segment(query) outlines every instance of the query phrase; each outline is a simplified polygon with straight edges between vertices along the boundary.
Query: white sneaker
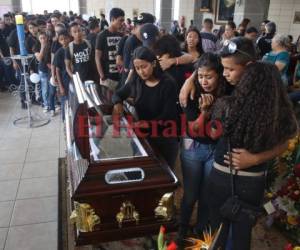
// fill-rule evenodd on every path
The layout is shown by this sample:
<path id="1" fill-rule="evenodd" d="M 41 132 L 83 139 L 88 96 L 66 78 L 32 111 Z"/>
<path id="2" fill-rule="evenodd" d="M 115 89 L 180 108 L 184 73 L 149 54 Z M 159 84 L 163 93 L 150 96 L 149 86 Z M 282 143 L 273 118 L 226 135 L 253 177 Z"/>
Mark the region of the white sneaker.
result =
<path id="1" fill-rule="evenodd" d="M 49 111 L 48 108 L 49 107 L 44 107 L 43 110 L 44 113 L 47 113 Z"/>
<path id="2" fill-rule="evenodd" d="M 55 111 L 60 111 L 61 109 L 62 108 L 58 105 L 56 106 L 55 107 Z"/>
<path id="3" fill-rule="evenodd" d="M 55 116 L 55 112 L 56 111 L 52 110 L 51 109 L 50 114 L 53 118 Z"/>

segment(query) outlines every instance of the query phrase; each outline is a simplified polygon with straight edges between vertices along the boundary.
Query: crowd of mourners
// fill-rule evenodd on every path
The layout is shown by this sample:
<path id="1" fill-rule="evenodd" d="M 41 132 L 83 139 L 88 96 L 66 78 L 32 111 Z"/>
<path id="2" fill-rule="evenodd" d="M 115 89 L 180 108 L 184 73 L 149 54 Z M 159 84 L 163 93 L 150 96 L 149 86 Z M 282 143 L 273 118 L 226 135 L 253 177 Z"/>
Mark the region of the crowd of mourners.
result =
<path id="1" fill-rule="evenodd" d="M 251 232 L 263 201 L 268 162 L 282 153 L 287 147 L 288 140 L 298 133 L 298 124 L 292 107 L 300 100 L 300 72 L 300 38 L 294 44 L 292 36 L 278 33 L 274 22 L 267 20 L 262 22 L 259 30 L 246 18 L 238 26 L 231 20 L 215 31 L 212 19 L 204 19 L 202 24 L 191 23 L 186 28 L 185 17 L 173 22 L 169 33 L 158 25 L 156 18 L 150 13 L 142 13 L 133 19 L 125 18 L 124 10 L 114 7 L 109 14 L 109 22 L 102 13 L 100 20 L 92 16 L 87 22 L 80 15 L 55 12 L 50 14 L 46 12 L 42 15 L 24 15 L 26 35 L 25 44 L 27 51 L 35 56 L 29 61 L 28 72 L 40 74 L 40 83 L 32 84 L 31 99 L 33 104 L 42 106 L 44 112 L 55 116 L 60 103 L 62 117 L 64 121 L 64 105 L 71 90 L 73 73 L 78 73 L 82 82 L 90 80 L 112 91 L 113 115 L 124 114 L 124 102 L 134 108 L 136 124 L 144 133 L 151 146 L 158 151 L 173 170 L 179 153 L 183 180 L 183 197 L 181 203 L 177 244 L 184 247 L 184 240 L 188 235 L 200 236 L 208 226 L 215 230 L 223 226 L 216 245 L 221 249 L 248 250 L 251 245 Z M 24 86 L 24 75 L 19 61 L 10 58 L 20 53 L 17 33 L 13 13 L 6 13 L 0 21 L 0 86 L 2 91 L 8 90 L 11 85 Z M 197 203 L 197 223 L 191 228 L 190 221 L 193 210 Z M 21 108 L 27 109 L 25 94 L 21 92 Z"/>

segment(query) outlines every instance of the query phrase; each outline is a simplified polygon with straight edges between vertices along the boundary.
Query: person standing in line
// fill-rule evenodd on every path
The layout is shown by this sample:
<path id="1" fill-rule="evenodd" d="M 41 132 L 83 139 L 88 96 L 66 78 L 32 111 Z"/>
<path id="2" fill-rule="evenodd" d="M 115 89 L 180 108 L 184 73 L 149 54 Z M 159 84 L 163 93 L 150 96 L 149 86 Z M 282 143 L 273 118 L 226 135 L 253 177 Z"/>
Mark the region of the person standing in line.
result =
<path id="1" fill-rule="evenodd" d="M 106 86 L 113 91 L 117 88 L 119 79 L 119 74 L 117 64 L 116 65 L 117 46 L 123 35 L 119 32 L 124 22 L 124 18 L 125 14 L 123 10 L 119 8 L 113 8 L 110 12 L 110 26 L 99 34 L 96 41 L 95 59 L 98 73 L 100 77 L 100 84 Z"/>

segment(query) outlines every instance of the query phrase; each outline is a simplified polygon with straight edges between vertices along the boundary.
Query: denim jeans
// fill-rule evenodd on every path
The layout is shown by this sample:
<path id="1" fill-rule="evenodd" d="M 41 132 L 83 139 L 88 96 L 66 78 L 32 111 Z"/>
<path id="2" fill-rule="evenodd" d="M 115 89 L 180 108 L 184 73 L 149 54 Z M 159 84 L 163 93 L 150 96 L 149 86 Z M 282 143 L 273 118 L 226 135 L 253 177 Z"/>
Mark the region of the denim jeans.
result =
<path id="1" fill-rule="evenodd" d="M 246 216 L 238 221 L 233 222 L 223 218 L 220 213 L 220 208 L 231 195 L 231 183 L 230 174 L 222 172 L 214 168 L 213 168 L 209 177 L 208 186 L 210 193 L 210 198 L 208 199 L 210 215 L 213 230 L 217 229 L 222 222 L 224 224 L 220 235 L 218 239 L 216 248 L 224 249 L 229 238 L 233 250 L 250 250 L 251 242 L 252 223 Z M 235 194 L 243 201 L 257 207 L 261 206 L 262 199 L 263 199 L 265 183 L 265 176 L 252 177 L 240 176 L 235 176 Z"/>
<path id="2" fill-rule="evenodd" d="M 45 72 L 39 71 L 39 73 L 41 84 L 41 94 L 43 101 L 43 106 L 48 108 L 50 107 L 49 98 L 49 91 L 50 87 L 49 78 L 49 74 Z"/>
<path id="3" fill-rule="evenodd" d="M 48 100 L 49 106 L 49 110 L 51 110 L 55 111 L 55 104 L 56 90 L 57 88 L 50 84 L 49 85 L 49 93 Z"/>
<path id="4" fill-rule="evenodd" d="M 65 119 L 65 103 L 68 99 L 68 96 L 61 96 L 60 100 L 61 104 L 61 113 L 62 121 L 66 120 Z"/>
<path id="5" fill-rule="evenodd" d="M 195 204 L 198 200 L 198 204 L 197 223 L 196 228 L 197 232 L 201 232 L 207 226 L 209 214 L 207 203 L 205 199 L 207 180 L 211 170 L 214 158 L 215 145 L 211 144 L 203 144 L 194 140 L 185 138 L 182 142 L 181 155 L 181 161 L 183 180 L 183 184 L 184 192 L 181 204 L 180 226 L 187 230 L 192 212 Z M 188 146 L 187 144 L 188 140 L 190 142 Z"/>

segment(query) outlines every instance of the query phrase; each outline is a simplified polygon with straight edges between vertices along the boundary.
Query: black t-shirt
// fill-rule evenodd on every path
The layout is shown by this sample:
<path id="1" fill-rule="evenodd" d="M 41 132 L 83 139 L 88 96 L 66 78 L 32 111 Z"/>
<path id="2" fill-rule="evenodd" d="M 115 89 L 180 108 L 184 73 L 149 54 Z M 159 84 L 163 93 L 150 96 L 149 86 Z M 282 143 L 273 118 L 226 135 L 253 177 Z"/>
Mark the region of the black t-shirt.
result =
<path id="1" fill-rule="evenodd" d="M 257 44 L 257 48 L 258 46 L 260 56 L 262 57 L 267 53 L 269 53 L 272 49 L 271 45 L 272 41 L 272 39 L 274 36 L 273 34 L 269 34 L 269 33 L 264 36 L 258 39 Z"/>
<path id="2" fill-rule="evenodd" d="M 214 156 L 215 162 L 221 165 L 226 166 L 226 165 L 224 162 L 224 155 L 226 155 L 229 150 L 229 147 L 228 140 L 226 137 L 222 136 L 218 141 L 217 145 L 216 146 L 215 154 Z M 266 171 L 267 169 L 268 164 L 266 163 L 261 163 L 263 164 L 253 166 L 249 168 L 243 170 L 243 171 L 252 172 L 257 172 Z M 235 145 L 230 145 L 232 150 L 234 147 L 235 149 Z"/>
<path id="3" fill-rule="evenodd" d="M 140 46 L 142 46 L 142 42 L 135 36 L 137 35 L 130 35 L 126 41 L 124 47 L 123 54 L 124 68 L 127 69 L 132 69 L 133 67 L 132 61 L 133 53 L 136 48 Z"/>
<path id="4" fill-rule="evenodd" d="M 128 35 L 126 35 L 122 37 L 117 46 L 117 55 L 119 55 L 123 57 L 124 46 L 126 41 L 128 37 Z"/>
<path id="5" fill-rule="evenodd" d="M 60 43 L 56 40 L 52 42 L 51 51 L 52 54 L 55 54 L 58 50 L 59 49 L 62 47 Z"/>
<path id="6" fill-rule="evenodd" d="M 16 29 L 12 31 L 7 38 L 7 42 L 8 46 L 14 49 L 15 55 L 21 54 L 20 53 L 18 40 L 17 31 Z"/>
<path id="7" fill-rule="evenodd" d="M 174 65 L 166 70 L 167 73 L 171 75 L 176 82 L 177 84 L 177 94 L 179 95 L 180 90 L 184 83 L 186 79 L 190 77 L 192 74 L 194 69 L 193 65 L 188 64 L 186 65 Z"/>
<path id="8" fill-rule="evenodd" d="M 147 86 L 144 81 L 139 78 L 137 78 L 135 82 L 131 81 L 124 85 L 121 89 L 117 90 L 113 97 L 113 103 L 119 103 L 128 98 L 132 96 L 135 100 L 134 106 L 138 115 L 139 120 L 152 121 L 162 121 L 162 123 L 158 125 L 158 133 L 160 136 L 164 128 L 168 128 L 171 126 L 170 122 L 164 124 L 164 122 L 169 121 L 177 121 L 176 97 L 175 82 L 166 74 L 164 74 L 159 82 L 156 86 L 152 87 Z M 138 99 L 136 96 L 138 85 L 140 88 L 140 93 Z"/>
<path id="9" fill-rule="evenodd" d="M 64 62 L 65 58 L 65 53 L 66 53 L 64 48 L 62 47 L 60 48 L 59 48 L 56 52 L 54 56 L 53 63 L 54 66 L 58 68 L 62 72 L 66 71 L 65 60 Z"/>
<path id="10" fill-rule="evenodd" d="M 116 64 L 116 60 L 117 46 L 122 37 L 122 34 L 117 32 L 113 33 L 108 30 L 104 30 L 97 36 L 96 45 L 96 50 L 98 50 L 102 51 L 101 63 L 102 65 L 105 77 L 106 78 L 117 81 L 119 80 L 119 74 L 118 69 Z"/>
<path id="11" fill-rule="evenodd" d="M 27 50 L 28 53 L 31 54 L 33 53 L 33 48 L 37 42 L 38 41 L 35 37 L 30 34 L 26 37 L 25 42 L 25 46 Z"/>
<path id="12" fill-rule="evenodd" d="M 44 55 L 41 61 L 38 62 L 38 70 L 44 72 L 44 73 L 48 73 L 49 71 L 49 69 L 47 65 L 51 63 L 51 46 L 50 44 L 45 48 Z M 41 49 L 41 45 L 39 41 L 36 41 L 36 42 L 32 49 L 33 53 L 39 53 Z"/>
<path id="13" fill-rule="evenodd" d="M 4 36 L 1 30 L 0 31 L 0 50 L 4 57 L 8 57 L 9 55 L 9 49 Z"/>
<path id="14" fill-rule="evenodd" d="M 91 45 L 93 50 L 95 50 L 97 35 L 99 34 L 93 33 L 89 33 L 87 36 L 87 40 L 89 41 Z"/>
<path id="15" fill-rule="evenodd" d="M 67 74 L 65 63 L 65 48 L 61 47 L 56 52 L 54 56 L 53 63 L 54 66 L 59 69 L 61 74 L 60 74 L 62 78 L 63 84 L 65 88 L 66 91 L 68 91 L 69 79 L 68 72 Z"/>
<path id="16" fill-rule="evenodd" d="M 73 43 L 73 54 L 71 57 L 69 46 L 65 51 L 65 58 L 66 60 L 70 60 L 72 62 L 73 68 L 74 73 L 78 72 L 82 82 L 86 81 L 87 80 L 91 80 L 89 75 L 90 71 L 91 60 L 92 60 L 91 56 L 91 52 L 89 47 L 85 41 L 81 42 L 83 43 L 77 44 Z"/>
<path id="17" fill-rule="evenodd" d="M 103 19 L 105 20 L 100 20 L 100 28 L 102 32 L 103 30 L 108 28 L 109 25 L 108 24 L 107 20 Z"/>
<path id="18" fill-rule="evenodd" d="M 188 122 L 194 121 L 199 117 L 200 113 L 198 101 L 198 98 L 196 98 L 193 100 L 188 99 L 188 101 L 187 106 L 182 108 L 186 116 L 187 124 L 187 135 L 191 138 L 201 143 L 206 144 L 215 144 L 216 142 L 217 141 L 213 140 L 205 134 L 205 129 L 203 137 L 198 136 L 194 137 L 192 133 L 189 133 L 192 131 L 189 131 Z"/>
<path id="19" fill-rule="evenodd" d="M 8 37 L 9 37 L 10 33 L 17 28 L 16 27 L 14 24 L 10 24 L 12 25 L 5 25 L 5 28 L 3 30 L 3 35 L 5 39 Z"/>

